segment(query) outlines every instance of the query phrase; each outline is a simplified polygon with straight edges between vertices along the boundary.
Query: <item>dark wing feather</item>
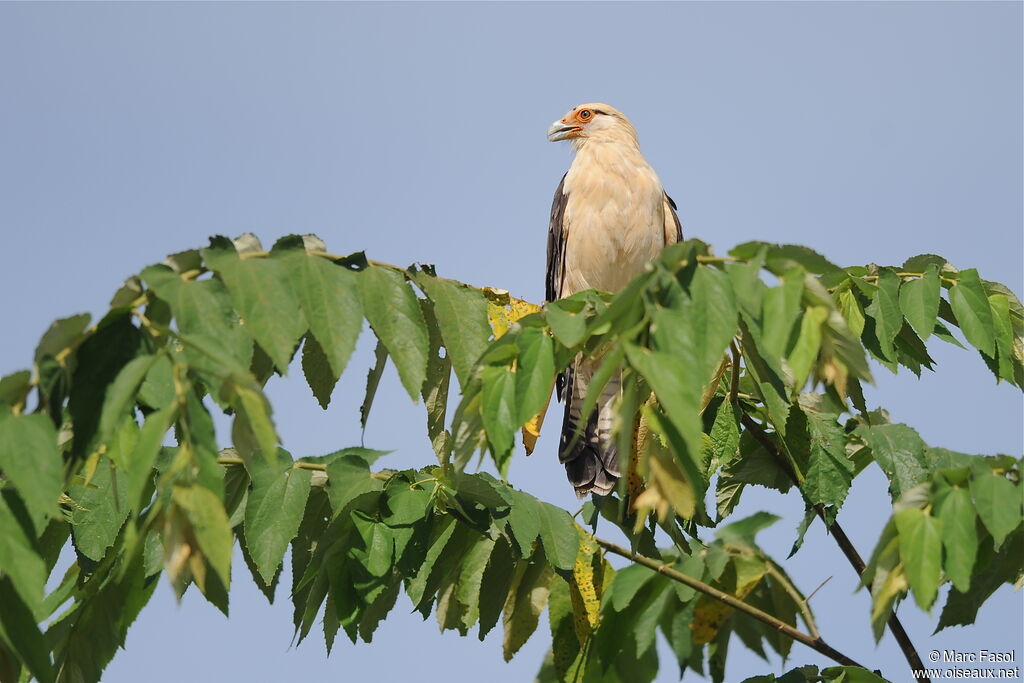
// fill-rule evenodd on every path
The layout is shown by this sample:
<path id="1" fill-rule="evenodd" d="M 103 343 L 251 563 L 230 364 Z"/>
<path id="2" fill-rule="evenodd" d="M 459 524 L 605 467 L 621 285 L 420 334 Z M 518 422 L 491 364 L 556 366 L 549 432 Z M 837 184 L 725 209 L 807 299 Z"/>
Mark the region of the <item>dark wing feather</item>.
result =
<path id="1" fill-rule="evenodd" d="M 564 175 L 557 188 L 552 203 L 547 246 L 546 301 L 553 301 L 560 298 L 564 270 L 566 234 L 564 228 L 564 214 L 567 201 L 567 195 L 563 191 L 565 177 Z"/>
<path id="2" fill-rule="evenodd" d="M 681 223 L 677 213 L 677 206 L 673 199 L 665 192 L 665 198 L 671 211 L 671 215 L 676 227 L 676 242 L 680 242 L 683 241 L 683 236 Z"/>

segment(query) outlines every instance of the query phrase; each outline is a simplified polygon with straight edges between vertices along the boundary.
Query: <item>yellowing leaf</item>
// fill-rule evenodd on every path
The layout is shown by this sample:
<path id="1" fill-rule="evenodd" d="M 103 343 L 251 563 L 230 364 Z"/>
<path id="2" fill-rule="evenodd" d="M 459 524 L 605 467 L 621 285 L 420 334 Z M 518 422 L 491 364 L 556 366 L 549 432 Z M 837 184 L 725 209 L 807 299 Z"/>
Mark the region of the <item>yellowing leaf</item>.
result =
<path id="1" fill-rule="evenodd" d="M 512 323 L 527 315 L 540 311 L 541 307 L 535 304 L 510 296 L 507 290 L 503 290 L 490 287 L 486 287 L 482 290 L 487 300 L 487 317 L 496 338 L 503 336 L 508 330 Z"/>
<path id="2" fill-rule="evenodd" d="M 733 608 L 709 596 L 704 596 L 697 602 L 693 621 L 690 626 L 693 633 L 693 643 L 698 646 L 712 642 L 733 611 Z M 733 595 L 742 600 L 753 591 L 764 575 L 764 569 L 759 573 L 745 575 L 745 582 L 741 584 L 737 590 L 733 591 Z"/>
<path id="3" fill-rule="evenodd" d="M 580 545 L 577 559 L 574 565 L 572 579 L 570 583 L 570 596 L 572 601 L 574 625 L 579 642 L 582 647 L 593 631 L 597 628 L 603 587 L 600 583 L 600 577 L 595 577 L 595 561 L 601 568 L 603 560 L 598 551 L 598 546 L 593 537 L 577 525 L 577 531 L 580 537 Z"/>

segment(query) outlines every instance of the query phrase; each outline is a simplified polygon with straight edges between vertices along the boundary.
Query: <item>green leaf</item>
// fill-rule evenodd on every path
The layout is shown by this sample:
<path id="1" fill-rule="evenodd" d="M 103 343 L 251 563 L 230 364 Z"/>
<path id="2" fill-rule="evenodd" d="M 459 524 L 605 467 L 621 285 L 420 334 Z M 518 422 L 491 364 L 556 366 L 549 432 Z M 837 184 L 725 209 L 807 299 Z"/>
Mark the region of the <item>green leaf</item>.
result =
<path id="1" fill-rule="evenodd" d="M 383 343 L 379 340 L 375 347 L 375 360 L 374 364 L 368 372 L 364 399 L 360 407 L 360 421 L 361 429 L 365 430 L 368 419 L 379 383 L 383 373 L 388 353 Z"/>
<path id="2" fill-rule="evenodd" d="M 150 266 L 141 272 L 141 276 L 158 297 L 170 305 L 179 331 L 188 336 L 202 338 L 234 362 L 234 369 L 247 369 L 252 352 L 252 340 L 247 330 L 240 325 L 223 282 L 215 279 L 199 281 L 184 280 L 165 265 Z M 210 367 L 210 360 L 196 349 L 186 346 L 186 354 L 190 361 L 205 369 Z M 223 368 L 213 368 L 222 372 Z"/>
<path id="3" fill-rule="evenodd" d="M 51 421 L 43 414 L 13 416 L 0 420 L 0 470 L 5 478 L 16 488 L 29 513 L 37 533 L 41 533 L 46 520 L 58 514 L 57 500 L 63 491 L 63 462 L 57 446 L 57 433 Z"/>
<path id="4" fill-rule="evenodd" d="M 138 395 L 139 402 L 154 409 L 161 409 L 166 407 L 174 401 L 175 397 L 173 366 L 171 361 L 167 354 L 160 353 L 139 388 Z"/>
<path id="5" fill-rule="evenodd" d="M 942 523 L 942 541 L 945 557 L 943 567 L 946 574 L 960 592 L 966 592 L 969 588 L 978 548 L 978 541 L 976 529 L 976 515 L 968 490 L 960 487 L 947 487 L 945 495 L 937 499 L 935 515 Z"/>
<path id="6" fill-rule="evenodd" d="M 504 626 L 503 652 L 505 662 L 509 661 L 536 630 L 540 615 L 547 603 L 550 582 L 553 576 L 551 565 L 545 562 L 542 555 L 529 562 L 521 562 L 518 568 L 504 608 L 503 622 Z"/>
<path id="7" fill-rule="evenodd" d="M 908 322 L 923 340 L 927 340 L 934 328 L 938 312 L 941 287 L 937 267 L 933 264 L 929 264 L 926 268 L 922 277 L 904 282 L 900 285 L 899 296 L 900 307 Z"/>
<path id="8" fill-rule="evenodd" d="M 639 591 L 657 575 L 646 567 L 639 565 L 630 565 L 616 572 L 608 592 L 605 598 L 605 603 L 610 605 L 615 612 L 622 612 L 631 604 Z"/>
<path id="9" fill-rule="evenodd" d="M 982 463 L 972 468 L 970 489 L 978 515 L 993 537 L 997 550 L 1008 535 L 1022 523 L 1021 491 L 1003 476 L 995 473 Z"/>
<path id="10" fill-rule="evenodd" d="M 102 457 L 93 476 L 87 484 L 76 484 L 68 487 L 68 494 L 75 502 L 69 515 L 76 550 L 87 558 L 97 562 L 103 559 L 108 550 L 114 543 L 130 511 L 130 502 L 127 497 L 127 488 L 125 478 L 113 465 L 110 457 Z"/>
<path id="11" fill-rule="evenodd" d="M 417 400 L 426 375 L 428 356 L 428 334 L 418 300 L 402 275 L 396 271 L 385 267 L 371 266 L 359 274 L 360 293 L 365 314 L 375 333 L 386 348 L 393 360 L 403 385 L 413 400 Z"/>
<path id="12" fill-rule="evenodd" d="M 813 273 L 825 273 L 839 269 L 820 254 L 809 248 L 801 245 L 783 244 L 775 244 L 753 241 L 739 245 L 728 252 L 737 259 L 748 260 L 754 259 L 763 248 L 769 269 L 778 274 L 790 269 L 795 265 L 799 265 Z"/>
<path id="13" fill-rule="evenodd" d="M 204 487 L 196 485 L 183 486 L 175 484 L 172 495 L 173 499 L 185 512 L 192 527 L 193 532 L 203 554 L 225 588 L 229 587 L 233 537 L 222 502 L 213 492 Z"/>
<path id="14" fill-rule="evenodd" d="M 27 370 L 22 370 L 0 378 L 0 404 L 5 404 L 11 406 L 22 404 L 31 388 L 31 373 Z"/>
<path id="15" fill-rule="evenodd" d="M 991 358 L 995 356 L 995 327 L 987 296 L 976 269 L 967 269 L 959 272 L 957 283 L 949 289 L 949 303 L 956 317 L 957 322 L 968 342 Z"/>
<path id="16" fill-rule="evenodd" d="M 134 403 L 136 392 L 153 365 L 160 356 L 156 355 L 140 355 L 128 362 L 119 372 L 107 391 L 100 415 L 97 439 L 97 443 L 107 443 L 111 436 L 126 414 L 128 414 Z"/>
<path id="17" fill-rule="evenodd" d="M 906 491 L 927 479 L 929 468 L 925 454 L 925 444 L 915 430 L 903 424 L 890 424 L 871 426 L 862 425 L 854 431 L 871 450 L 874 458 L 890 481 L 889 489 L 893 499 L 897 499 Z"/>
<path id="18" fill-rule="evenodd" d="M 362 494 L 380 490 L 384 487 L 379 480 L 372 478 L 367 461 L 356 455 L 344 455 L 329 462 L 326 467 L 328 478 L 327 492 L 334 515 L 336 516 L 346 509 L 349 503 Z"/>
<path id="19" fill-rule="evenodd" d="M 569 309 L 579 302 L 559 300 L 555 302 L 548 302 L 545 307 L 545 318 L 555 336 L 565 347 L 572 348 L 582 342 L 586 335 L 586 320 L 583 314 Z"/>
<path id="20" fill-rule="evenodd" d="M 541 529 L 540 512 L 537 508 L 541 505 L 534 497 L 520 491 L 512 490 L 513 502 L 507 520 L 507 526 L 519 548 L 519 556 L 529 558 L 533 551 L 533 545 L 540 534 Z"/>
<path id="21" fill-rule="evenodd" d="M 32 611 L 23 601 L 13 586 L 10 577 L 0 576 L 0 634 L 5 635 L 18 658 L 22 660 L 34 679 L 42 683 L 48 683 L 54 680 L 53 666 L 50 657 L 50 648 L 38 627 Z M 5 639 L 0 638 L 0 647 Z"/>
<path id="22" fill-rule="evenodd" d="M 729 524 L 719 529 L 716 533 L 717 539 L 751 546 L 755 546 L 755 536 L 762 530 L 776 523 L 781 517 L 762 511 L 738 521 Z"/>
<path id="23" fill-rule="evenodd" d="M 84 457 L 96 446 L 102 408 L 118 374 L 138 353 L 142 343 L 141 333 L 133 326 L 129 315 L 125 313 L 113 317 L 109 316 L 102 321 L 95 332 L 82 343 L 77 352 L 77 365 L 73 375 L 68 406 L 74 425 L 73 454 L 77 457 Z"/>
<path id="24" fill-rule="evenodd" d="M 1009 299 L 1004 294 L 992 294 L 988 298 L 994 321 L 997 360 L 997 377 L 1003 379 L 1020 387 L 1024 387 L 1024 367 L 1022 367 L 1022 360 L 1014 356 L 1014 337 L 1013 333 Z"/>
<path id="25" fill-rule="evenodd" d="M 244 326 L 271 358 L 279 371 L 285 374 L 300 337 L 308 328 L 299 299 L 293 289 L 288 270 L 280 260 L 261 258 L 242 259 L 225 238 L 212 238 L 210 247 L 201 251 L 205 261 L 224 281 L 234 307 L 242 318 Z"/>
<path id="26" fill-rule="evenodd" d="M 847 288 L 836 292 L 837 305 L 851 332 L 859 339 L 863 333 L 865 322 L 864 311 L 854 292 L 851 289 Z"/>
<path id="27" fill-rule="evenodd" d="M 511 546 L 500 536 L 493 548 L 486 567 L 483 573 L 479 596 L 479 640 L 483 641 L 485 637 L 496 624 L 506 600 L 516 572 L 516 561 Z"/>
<path id="28" fill-rule="evenodd" d="M 942 521 L 932 517 L 919 508 L 906 508 L 894 514 L 893 518 L 899 534 L 899 542 L 900 556 L 904 564 L 907 578 L 914 593 L 915 600 L 922 609 L 928 610 L 934 602 L 941 576 L 942 536 Z"/>
<path id="29" fill-rule="evenodd" d="M 551 338 L 538 328 L 523 328 L 516 339 L 519 350 L 518 363 L 516 373 L 516 398 L 518 405 L 516 420 L 517 424 L 524 424 L 537 414 L 543 410 L 550 398 L 555 377 L 555 369 L 553 343 Z"/>
<path id="30" fill-rule="evenodd" d="M 1021 557 L 1024 557 L 1024 532 L 1018 530 L 1010 535 L 999 552 L 993 552 L 991 542 L 986 537 L 979 552 L 979 562 L 971 581 L 970 589 L 964 593 L 955 588 L 950 591 L 939 620 L 937 631 L 956 625 L 968 626 L 976 623 L 978 611 L 994 592 L 1004 584 L 1012 584 L 1019 579 L 1021 567 Z"/>
<path id="31" fill-rule="evenodd" d="M 165 436 L 173 423 L 178 411 L 178 404 L 172 404 L 148 415 L 139 433 L 135 448 L 131 456 L 130 466 L 118 473 L 119 478 L 123 478 L 126 491 L 126 506 L 136 511 L 141 510 L 147 501 L 142 500 L 146 486 L 152 477 L 152 471 Z"/>
<path id="32" fill-rule="evenodd" d="M 460 384 L 464 386 L 471 380 L 473 368 L 485 348 L 491 335 L 491 329 L 487 319 L 487 301 L 479 290 L 473 289 L 455 281 L 431 276 L 421 272 L 416 275 L 416 281 L 424 290 L 432 302 L 447 353 Z"/>
<path id="33" fill-rule="evenodd" d="M 553 567 L 567 571 L 573 569 L 579 550 L 579 536 L 571 516 L 563 509 L 541 501 L 537 507 L 541 539 L 544 546 L 545 555 Z"/>
<path id="34" fill-rule="evenodd" d="M 414 489 L 401 486 L 399 487 L 390 487 L 388 496 L 386 500 L 387 514 L 383 515 L 384 522 L 392 527 L 413 525 L 422 521 L 425 517 L 433 498 L 431 492 L 423 489 Z"/>
<path id="35" fill-rule="evenodd" d="M 801 319 L 801 325 L 798 338 L 788 358 L 790 369 L 794 377 L 793 383 L 796 388 L 802 388 L 806 383 L 809 374 L 817 359 L 822 342 L 822 324 L 829 318 L 829 310 L 823 306 L 808 307 Z"/>
<path id="36" fill-rule="evenodd" d="M 45 564 L 33 547 L 32 541 L 8 505 L 5 496 L 0 495 L 0 570 L 13 585 L 14 589 L 30 611 L 34 614 L 40 611 L 47 572 Z"/>
<path id="37" fill-rule="evenodd" d="M 516 389 L 516 375 L 507 366 L 484 366 L 482 377 L 483 381 L 482 410 L 483 421 L 495 460 L 500 472 L 504 475 L 514 443 L 514 431 L 519 426 L 517 422 Z"/>
<path id="38" fill-rule="evenodd" d="M 331 376 L 335 381 L 342 374 L 353 351 L 362 327 L 363 312 L 358 287 L 358 274 L 333 263 L 322 257 L 309 254 L 303 249 L 287 249 L 280 252 L 275 245 L 272 257 L 281 261 L 285 267 L 312 334 L 316 339 L 330 368 Z"/>
<path id="39" fill-rule="evenodd" d="M 899 306 L 899 297 L 900 279 L 892 269 L 882 267 L 878 274 L 877 288 L 873 296 L 872 302 L 864 311 L 874 320 L 875 332 L 884 359 L 891 361 L 896 359 L 893 341 L 903 324 L 903 316 Z"/>
<path id="40" fill-rule="evenodd" d="M 846 435 L 835 415 L 815 413 L 806 413 L 809 441 L 808 461 L 809 465 L 806 470 L 803 491 L 812 504 L 825 504 L 835 506 L 836 510 L 842 505 L 851 487 L 854 473 L 854 463 L 846 457 Z M 791 440 L 793 435 L 789 433 Z"/>
<path id="41" fill-rule="evenodd" d="M 767 289 L 764 296 L 762 321 L 763 329 L 761 340 L 766 351 L 776 358 L 785 354 L 793 326 L 800 312 L 800 303 L 804 288 L 804 269 L 798 268 L 784 274 L 781 286 Z"/>
<path id="42" fill-rule="evenodd" d="M 244 530 L 248 548 L 254 562 L 265 585 L 269 585 L 273 580 L 289 543 L 297 535 L 309 494 L 312 470 L 289 467 L 283 472 L 276 471 L 261 460 L 254 460 L 249 464 L 253 471 L 253 482 L 246 507 Z"/>
<path id="43" fill-rule="evenodd" d="M 321 408 L 326 410 L 330 402 L 332 393 L 339 377 L 334 374 L 329 360 L 322 346 L 312 333 L 307 333 L 302 348 L 302 369 L 308 384 Z"/>

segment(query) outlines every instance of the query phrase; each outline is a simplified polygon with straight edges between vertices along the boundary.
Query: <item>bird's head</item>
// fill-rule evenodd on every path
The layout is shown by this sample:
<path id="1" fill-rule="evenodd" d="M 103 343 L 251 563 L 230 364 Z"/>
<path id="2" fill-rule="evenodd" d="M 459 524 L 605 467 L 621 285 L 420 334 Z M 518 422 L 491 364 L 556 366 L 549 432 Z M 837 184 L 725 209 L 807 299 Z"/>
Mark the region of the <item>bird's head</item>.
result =
<path id="1" fill-rule="evenodd" d="M 574 148 L 578 149 L 588 141 L 609 142 L 624 142 L 638 145 L 636 131 L 626 116 L 609 105 L 600 103 L 579 104 L 569 111 L 566 115 L 552 124 L 547 133 L 549 141 L 570 140 Z"/>

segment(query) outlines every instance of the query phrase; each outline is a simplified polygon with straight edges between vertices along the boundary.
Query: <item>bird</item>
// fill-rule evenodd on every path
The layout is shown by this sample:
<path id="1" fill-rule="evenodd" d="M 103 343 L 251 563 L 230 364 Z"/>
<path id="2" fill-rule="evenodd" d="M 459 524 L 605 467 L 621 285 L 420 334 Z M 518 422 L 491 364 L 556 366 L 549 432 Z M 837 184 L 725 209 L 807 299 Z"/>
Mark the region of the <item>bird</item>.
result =
<path id="1" fill-rule="evenodd" d="M 551 125 L 546 134 L 549 142 L 568 141 L 576 155 L 556 189 L 551 209 L 547 246 L 546 301 L 550 302 L 589 289 L 617 293 L 669 244 L 682 240 L 682 228 L 674 201 L 667 195 L 657 174 L 641 153 L 637 133 L 629 119 L 618 110 L 604 103 L 579 104 Z M 601 360 L 579 355 L 557 379 L 557 398 L 565 403 L 558 455 L 578 498 L 609 495 L 621 474 L 616 444 L 612 436 L 614 402 L 621 392 L 621 375 L 609 379 L 579 438 L 574 438 L 590 381 Z"/>

